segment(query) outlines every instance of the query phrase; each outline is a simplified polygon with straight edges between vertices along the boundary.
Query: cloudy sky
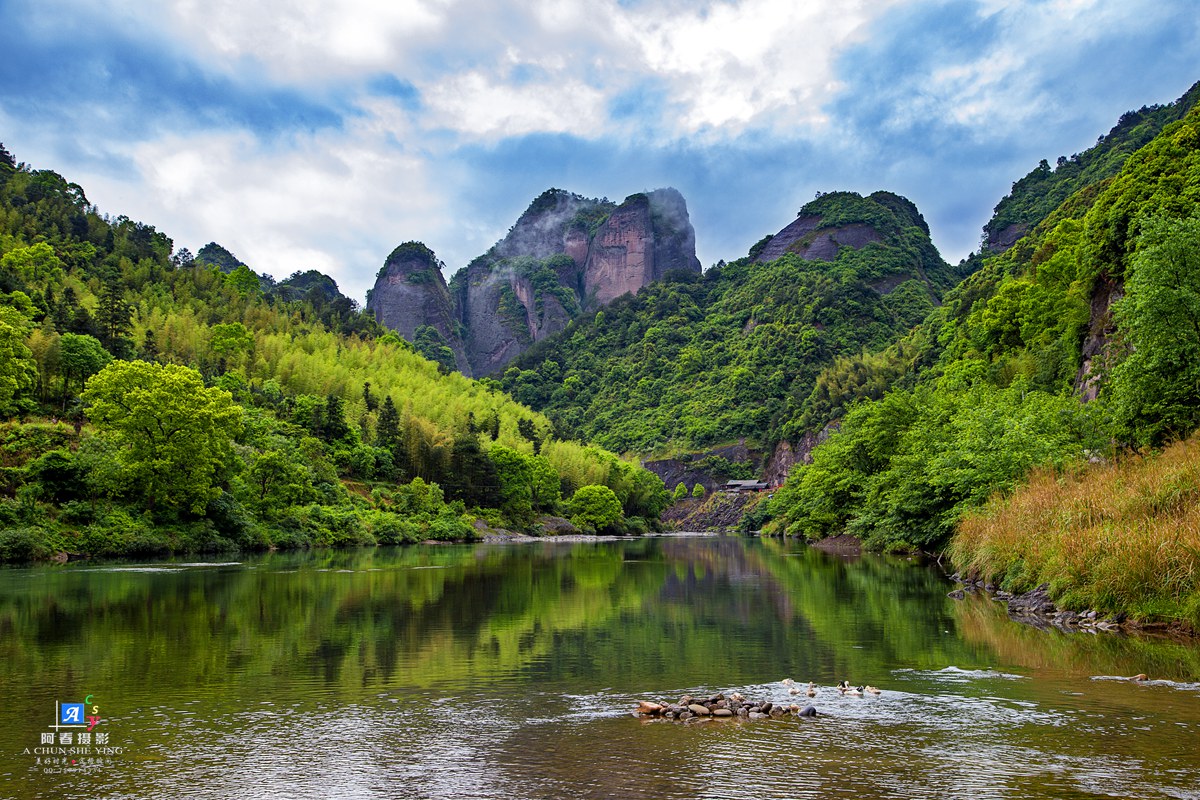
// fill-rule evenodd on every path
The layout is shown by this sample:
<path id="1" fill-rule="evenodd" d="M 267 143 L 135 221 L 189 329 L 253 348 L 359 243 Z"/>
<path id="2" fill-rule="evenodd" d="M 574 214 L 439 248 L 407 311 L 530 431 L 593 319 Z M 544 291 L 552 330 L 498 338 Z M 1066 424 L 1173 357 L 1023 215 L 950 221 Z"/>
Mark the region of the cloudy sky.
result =
<path id="1" fill-rule="evenodd" d="M 424 240 L 453 272 L 499 239 L 534 196 L 551 186 L 616 200 L 645 189 L 675 185 L 687 198 L 703 265 L 743 255 L 752 243 L 784 226 L 817 191 L 889 189 L 918 203 L 945 258 L 956 261 L 978 246 L 981 227 L 1011 184 L 1039 161 L 1084 150 L 1127 109 L 1174 100 L 1200 77 L 1200 18 L 1193 0 L 753 0 L 710 2 L 699 0 L 341 0 L 0 0 L 0 139 L 18 159 L 78 181 L 103 212 L 147 221 L 193 251 L 214 239 L 258 270 L 280 277 L 311 267 L 332 274 L 346 293 L 361 300 L 388 252 L 402 240 Z"/>

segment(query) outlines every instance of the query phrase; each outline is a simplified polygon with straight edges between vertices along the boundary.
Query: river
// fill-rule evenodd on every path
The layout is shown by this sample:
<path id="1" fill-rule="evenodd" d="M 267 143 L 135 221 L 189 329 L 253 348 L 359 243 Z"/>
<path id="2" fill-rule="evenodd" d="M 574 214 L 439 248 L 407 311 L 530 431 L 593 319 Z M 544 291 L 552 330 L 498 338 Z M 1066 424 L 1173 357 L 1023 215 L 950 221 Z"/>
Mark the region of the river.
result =
<path id="1" fill-rule="evenodd" d="M 833 556 L 786 541 L 719 537 L 655 537 L 627 541 L 423 546 L 147 563 L 76 564 L 0 569 L 0 798 L 821 798 L 1200 798 L 1200 647 L 1194 643 L 1037 630 L 1008 620 L 1001 605 L 980 596 L 954 602 L 941 571 L 903 558 Z M 637 700 L 736 690 L 752 698 L 816 704 L 817 719 L 688 722 L 641 721 L 630 714 Z M 831 688 L 842 679 L 880 687 L 880 696 L 841 696 Z M 790 696 L 784 677 L 818 685 L 816 699 Z M 91 727 L 68 727 L 74 710 L 99 720 Z M 1147 685 L 1118 679 L 1147 672 Z"/>

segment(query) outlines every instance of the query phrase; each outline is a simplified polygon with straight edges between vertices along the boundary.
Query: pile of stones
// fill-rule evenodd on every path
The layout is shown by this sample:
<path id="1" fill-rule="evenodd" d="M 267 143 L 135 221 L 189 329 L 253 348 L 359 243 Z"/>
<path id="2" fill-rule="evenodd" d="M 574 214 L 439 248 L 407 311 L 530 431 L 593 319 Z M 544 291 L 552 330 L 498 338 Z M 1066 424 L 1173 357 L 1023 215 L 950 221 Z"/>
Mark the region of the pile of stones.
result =
<path id="1" fill-rule="evenodd" d="M 684 722 L 695 719 L 721 719 L 740 718 L 754 720 L 791 716 L 806 717 L 818 717 L 817 711 L 813 705 L 800 706 L 795 704 L 786 705 L 768 700 L 750 701 L 739 693 L 733 692 L 728 697 L 722 693 L 706 697 L 683 696 L 676 703 L 668 702 L 640 701 L 634 713 L 641 717 L 653 717 Z"/>

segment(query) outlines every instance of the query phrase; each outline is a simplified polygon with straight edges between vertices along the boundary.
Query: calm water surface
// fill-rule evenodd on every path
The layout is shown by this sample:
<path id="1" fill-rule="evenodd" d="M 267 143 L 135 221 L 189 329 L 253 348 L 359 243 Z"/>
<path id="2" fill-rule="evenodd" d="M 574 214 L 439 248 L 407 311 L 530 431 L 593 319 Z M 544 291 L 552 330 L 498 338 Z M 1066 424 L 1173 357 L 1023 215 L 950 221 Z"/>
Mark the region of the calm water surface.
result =
<path id="1" fill-rule="evenodd" d="M 1200 798 L 1200 647 L 1169 642 L 1040 631 L 1008 621 L 1000 605 L 979 597 L 953 602 L 940 572 L 909 561 L 871 557 L 848 561 L 784 542 L 721 538 L 655 538 L 624 542 L 419 547 L 253 557 L 230 563 L 89 564 L 0 570 L 0 797 L 161 798 L 963 798 Z M 629 715 L 635 700 L 723 690 L 790 701 L 783 677 L 818 683 L 817 720 L 643 722 Z M 57 704 L 90 698 L 111 753 L 47 755 L 41 738 L 83 729 L 54 729 Z M 840 697 L 828 687 L 843 679 L 880 686 L 880 697 Z M 1141 672 L 1158 679 L 1148 686 L 1110 679 Z"/>

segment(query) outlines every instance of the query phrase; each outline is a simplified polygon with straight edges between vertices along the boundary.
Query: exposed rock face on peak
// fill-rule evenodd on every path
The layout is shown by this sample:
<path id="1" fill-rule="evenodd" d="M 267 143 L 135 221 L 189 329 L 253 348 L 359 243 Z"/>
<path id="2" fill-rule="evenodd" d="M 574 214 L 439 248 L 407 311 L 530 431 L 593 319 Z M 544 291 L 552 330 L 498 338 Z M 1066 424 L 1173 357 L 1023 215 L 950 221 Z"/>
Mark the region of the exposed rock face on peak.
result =
<path id="1" fill-rule="evenodd" d="M 997 230 L 985 230 L 988 251 L 992 253 L 1002 253 L 1009 248 L 1028 233 L 1030 227 L 1028 223 L 1013 223 Z"/>
<path id="2" fill-rule="evenodd" d="M 859 223 L 829 227 L 822 227 L 823 218 L 814 214 L 799 217 L 774 236 L 758 255 L 757 261 L 772 261 L 791 251 L 807 260 L 834 261 L 840 248 L 844 245 L 858 250 L 869 243 L 883 241 L 883 236 L 869 224 Z"/>
<path id="3" fill-rule="evenodd" d="M 534 200 L 501 241 L 455 274 L 447 290 L 432 254 L 421 244 L 422 253 L 405 244 L 392 254 L 379 276 L 368 305 L 380 322 L 411 341 L 418 326 L 433 326 L 455 352 L 460 371 L 476 377 L 496 373 L 536 341 L 563 330 L 582 309 L 606 303 L 662 277 L 672 270 L 702 271 L 695 253 L 695 235 L 682 194 L 670 188 L 630 196 L 619 206 L 605 199 L 591 199 L 553 188 Z"/>
<path id="4" fill-rule="evenodd" d="M 492 253 L 497 259 L 524 257 L 543 259 L 565 252 L 568 236 L 573 232 L 587 234 L 586 223 L 588 216 L 595 217 L 609 212 L 615 206 L 606 200 L 589 199 L 563 190 L 551 189 L 536 198 L 518 219 L 507 235 L 494 246 Z"/>
<path id="5" fill-rule="evenodd" d="M 872 245 L 888 246 L 909 231 L 921 241 L 921 257 L 912 268 L 899 273 L 879 275 L 867 284 L 877 293 L 887 295 L 914 278 L 923 283 L 936 295 L 936 290 L 950 288 L 959 278 L 944 262 L 928 240 L 929 228 L 912 201 L 890 192 L 879 191 L 865 197 L 853 192 L 833 192 L 820 195 L 801 209 L 797 217 L 778 233 L 755 245 L 750 254 L 756 263 L 772 262 L 789 253 L 810 261 L 836 261 L 842 249 L 860 250 Z"/>
<path id="6" fill-rule="evenodd" d="M 377 276 L 377 280 L 368 300 L 367 307 L 381 324 L 395 331 L 411 343 L 415 340 L 419 328 L 426 326 L 433 328 L 444 344 L 452 350 L 456 367 L 464 373 L 468 370 L 452 301 L 439 262 L 433 252 L 420 242 L 409 242 L 399 246 L 391 253 Z"/>
<path id="7" fill-rule="evenodd" d="M 860 249 L 874 242 L 881 242 L 899 226 L 917 226 L 928 235 L 928 227 L 914 205 L 907 199 L 889 192 L 876 192 L 866 198 L 851 192 L 834 192 L 821 195 L 802 209 L 796 219 L 771 238 L 755 257 L 758 262 L 772 261 L 790 252 L 806 260 L 835 261 L 841 247 Z"/>
<path id="8" fill-rule="evenodd" d="M 648 283 L 660 279 L 669 271 L 679 269 L 699 273 L 701 268 L 695 253 L 695 238 L 682 195 L 676 190 L 670 188 L 631 196 L 611 214 L 597 232 L 591 244 L 584 273 L 585 298 L 598 304 L 605 304 L 628 292 L 634 292 Z"/>

